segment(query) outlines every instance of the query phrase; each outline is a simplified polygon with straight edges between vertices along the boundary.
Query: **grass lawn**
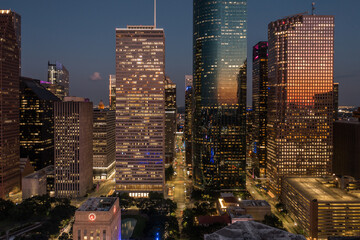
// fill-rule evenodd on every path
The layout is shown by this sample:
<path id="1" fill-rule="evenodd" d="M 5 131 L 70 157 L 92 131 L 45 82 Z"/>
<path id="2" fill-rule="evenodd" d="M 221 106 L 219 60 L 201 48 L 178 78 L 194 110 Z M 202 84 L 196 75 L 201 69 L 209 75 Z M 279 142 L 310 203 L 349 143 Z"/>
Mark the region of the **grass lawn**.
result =
<path id="1" fill-rule="evenodd" d="M 131 237 L 131 238 L 138 239 L 142 238 L 144 233 L 143 232 L 146 225 L 146 218 L 143 217 L 139 215 L 122 215 L 121 217 L 122 221 L 128 218 L 132 218 L 137 220 L 133 233 Z"/>

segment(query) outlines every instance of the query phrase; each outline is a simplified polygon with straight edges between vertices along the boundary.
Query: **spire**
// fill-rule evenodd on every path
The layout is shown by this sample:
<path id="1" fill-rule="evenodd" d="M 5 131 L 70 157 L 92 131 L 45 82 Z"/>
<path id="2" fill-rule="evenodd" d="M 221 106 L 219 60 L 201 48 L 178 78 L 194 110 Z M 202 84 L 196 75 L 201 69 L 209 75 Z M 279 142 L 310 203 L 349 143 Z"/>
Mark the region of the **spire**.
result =
<path id="1" fill-rule="evenodd" d="M 315 8 L 315 2 L 312 2 L 312 15 L 316 15 L 314 14 Z"/>
<path id="2" fill-rule="evenodd" d="M 156 0 L 154 0 L 154 28 L 156 28 Z"/>

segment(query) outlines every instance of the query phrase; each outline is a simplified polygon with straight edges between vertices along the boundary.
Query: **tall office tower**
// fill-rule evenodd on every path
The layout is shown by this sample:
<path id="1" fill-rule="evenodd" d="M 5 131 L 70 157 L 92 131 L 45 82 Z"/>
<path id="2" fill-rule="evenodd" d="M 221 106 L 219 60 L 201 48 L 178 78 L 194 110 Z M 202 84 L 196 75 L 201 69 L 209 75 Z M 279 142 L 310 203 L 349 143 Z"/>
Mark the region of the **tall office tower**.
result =
<path id="1" fill-rule="evenodd" d="M 109 75 L 109 105 L 111 110 L 115 110 L 116 106 L 116 76 L 114 75 Z"/>
<path id="2" fill-rule="evenodd" d="M 334 106 L 334 120 L 338 120 L 339 104 L 339 83 L 334 83 L 333 88 L 333 96 L 334 104 L 333 102 Z"/>
<path id="3" fill-rule="evenodd" d="M 120 191 L 129 192 L 131 196 L 147 196 L 150 191 L 154 191 L 163 192 L 164 186 L 164 177 L 165 133 L 164 129 L 165 117 L 164 83 L 165 61 L 165 41 L 164 30 L 151 26 L 129 26 L 126 28 L 117 28 L 116 31 L 116 189 Z"/>
<path id="4" fill-rule="evenodd" d="M 266 177 L 266 146 L 267 136 L 266 132 L 267 122 L 268 82 L 268 42 L 258 42 L 253 48 L 253 74 L 252 72 L 253 88 L 252 101 L 254 116 L 253 128 L 254 140 L 253 151 L 254 172 L 257 177 Z"/>
<path id="5" fill-rule="evenodd" d="M 99 105 L 98 109 L 94 109 L 93 114 L 93 171 L 94 179 L 108 179 L 114 173 L 115 169 L 115 110 L 105 109 Z"/>
<path id="6" fill-rule="evenodd" d="M 68 71 L 62 63 L 56 61 L 56 63 L 54 64 L 50 64 L 52 63 L 48 62 L 48 80 L 51 84 L 55 85 L 50 88 L 50 90 L 54 89 L 55 92 L 52 92 L 61 99 L 62 99 L 67 96 L 69 96 L 69 73 Z"/>
<path id="7" fill-rule="evenodd" d="M 79 97 L 65 97 L 63 102 L 54 102 L 54 128 L 55 150 L 55 193 L 57 197 L 81 197 L 85 195 L 87 191 L 91 189 L 93 176 L 93 114 L 92 103 L 86 99 Z"/>
<path id="8" fill-rule="evenodd" d="M 185 140 L 185 159 L 187 167 L 191 168 L 192 164 L 192 129 L 193 103 L 192 105 L 193 99 L 193 76 L 191 75 L 185 75 L 185 128 L 184 132 Z"/>
<path id="9" fill-rule="evenodd" d="M 165 163 L 172 163 L 175 156 L 175 145 L 177 126 L 177 115 L 176 92 L 176 84 L 172 82 L 170 78 L 166 76 L 165 81 Z"/>
<path id="10" fill-rule="evenodd" d="M 36 171 L 50 165 L 54 164 L 54 106 L 54 102 L 61 100 L 41 85 L 41 81 L 35 79 L 20 77 L 20 156 L 23 158 L 29 157 L 31 163 Z"/>
<path id="11" fill-rule="evenodd" d="M 194 0 L 193 33 L 194 107 L 193 136 L 193 174 L 194 184 L 200 187 L 210 187 L 214 189 L 245 189 L 246 145 L 246 66 L 247 44 L 247 0 L 226 1 Z"/>
<path id="12" fill-rule="evenodd" d="M 18 30 L 16 27 L 17 23 L 20 27 L 20 22 L 15 22 L 15 18 L 20 21 L 20 16 L 10 10 L 0 10 L 0 56 L 0 87 L 1 91 L 0 98 L 0 174 L 0 197 L 4 197 L 8 194 L 15 188 L 20 186 L 20 156 L 19 133 L 19 88 L 20 66 L 20 47 Z"/>
<path id="13" fill-rule="evenodd" d="M 269 74 L 268 122 L 267 173 L 269 180 L 270 191 L 276 196 L 280 193 L 281 182 L 284 176 L 299 175 L 321 176 L 329 174 L 331 170 L 333 131 L 333 89 L 334 35 L 334 16 L 327 16 L 299 14 L 272 22 L 268 25 L 269 43 Z"/>

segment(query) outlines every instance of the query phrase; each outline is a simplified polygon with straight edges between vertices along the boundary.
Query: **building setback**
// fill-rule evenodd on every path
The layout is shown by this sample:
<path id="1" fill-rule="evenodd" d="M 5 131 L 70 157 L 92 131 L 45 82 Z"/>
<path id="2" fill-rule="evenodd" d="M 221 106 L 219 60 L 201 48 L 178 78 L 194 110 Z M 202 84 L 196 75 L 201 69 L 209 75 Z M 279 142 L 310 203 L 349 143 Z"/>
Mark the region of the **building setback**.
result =
<path id="1" fill-rule="evenodd" d="M 22 158 L 29 157 L 31 163 L 36 171 L 50 165 L 54 165 L 54 114 L 53 110 L 54 106 L 54 102 L 61 100 L 41 85 L 40 80 L 22 77 L 20 79 L 20 154 Z"/>
<path id="2" fill-rule="evenodd" d="M 360 233 L 360 198 L 354 196 L 338 188 L 330 187 L 332 179 L 307 177 L 284 178 L 281 200 L 284 204 L 287 210 L 291 213 L 294 218 L 296 223 L 304 230 L 306 236 L 310 238 L 319 240 L 326 239 L 331 236 L 358 236 Z"/>
<path id="3" fill-rule="evenodd" d="M 93 171 L 93 114 L 92 103 L 83 98 L 77 97 L 65 97 L 63 102 L 54 102 L 54 128 L 55 150 L 55 193 L 57 197 L 64 197 L 68 198 L 75 197 L 81 197 L 85 195 L 87 191 L 91 189 L 92 185 Z"/>
<path id="4" fill-rule="evenodd" d="M 75 213 L 75 221 L 73 227 L 73 239 L 76 240 L 88 239 L 109 240 L 114 240 L 121 239 L 121 210 L 119 204 L 119 199 L 112 197 L 100 197 L 94 198 L 95 197 L 87 199 Z"/>
<path id="5" fill-rule="evenodd" d="M 93 171 L 94 179 L 107 179 L 114 173 L 115 169 L 115 110 L 103 109 L 94 109 L 93 116 Z"/>
<path id="6" fill-rule="evenodd" d="M 254 165 L 253 166 L 255 175 L 258 177 L 266 177 L 266 146 L 267 136 L 266 132 L 267 122 L 267 114 L 268 92 L 268 42 L 258 42 L 253 48 L 253 72 L 252 76 L 253 84 L 253 91 L 252 98 L 253 112 L 254 118 L 252 130 L 253 138 L 253 161 Z"/>
<path id="7" fill-rule="evenodd" d="M 193 21 L 193 69 L 194 119 L 192 129 L 193 139 L 193 180 L 195 185 L 202 188 L 221 189 L 245 189 L 246 173 L 246 78 L 247 66 L 246 62 L 247 48 L 247 0 L 217 1 L 194 0 Z"/>
<path id="8" fill-rule="evenodd" d="M 129 26 L 126 28 L 116 28 L 116 35 L 116 147 L 116 190 L 120 191 L 129 192 L 131 196 L 146 196 L 151 191 L 163 192 L 164 186 L 165 130 L 164 132 L 165 114 L 164 86 L 165 58 L 165 38 L 163 29 L 156 28 L 153 26 Z"/>
<path id="9" fill-rule="evenodd" d="M 10 10 L 0 10 L 0 56 L 0 87 L 1 91 L 0 98 L 0 175 L 0 197 L 6 197 L 12 190 L 20 188 L 20 156 L 19 133 L 19 88 L 20 66 L 20 55 L 21 41 L 20 32 L 21 18 L 18 14 Z"/>
<path id="10" fill-rule="evenodd" d="M 268 116 L 267 176 L 269 180 L 270 193 L 279 197 L 282 177 L 287 176 L 297 176 L 301 175 L 316 176 L 323 176 L 331 173 L 331 162 L 333 151 L 332 147 L 333 135 L 334 108 L 333 93 L 334 49 L 334 16 L 306 15 L 300 14 L 272 22 L 268 25 L 269 43 L 269 66 L 268 73 L 269 81 Z"/>
<path id="11" fill-rule="evenodd" d="M 193 99 L 193 76 L 191 75 L 185 75 L 185 124 L 184 128 L 185 128 L 184 132 L 185 140 L 185 159 L 187 167 L 191 168 L 192 164 L 192 124 L 193 118 L 192 120 L 193 112 L 193 103 L 192 105 Z"/>
<path id="12" fill-rule="evenodd" d="M 177 116 L 176 93 L 176 84 L 172 82 L 170 78 L 166 76 L 165 81 L 165 163 L 172 163 L 174 159 L 175 155 L 175 142 L 177 126 Z"/>

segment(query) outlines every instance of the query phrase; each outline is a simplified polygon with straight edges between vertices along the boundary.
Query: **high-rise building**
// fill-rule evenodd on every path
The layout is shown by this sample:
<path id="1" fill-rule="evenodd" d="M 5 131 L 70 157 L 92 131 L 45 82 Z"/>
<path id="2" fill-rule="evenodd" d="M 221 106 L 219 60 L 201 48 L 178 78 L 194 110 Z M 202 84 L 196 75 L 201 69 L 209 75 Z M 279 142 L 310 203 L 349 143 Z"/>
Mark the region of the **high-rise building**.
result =
<path id="1" fill-rule="evenodd" d="M 252 103 L 254 118 L 252 132 L 254 136 L 253 141 L 253 152 L 252 150 L 253 164 L 254 172 L 257 177 L 266 177 L 266 146 L 267 136 L 266 132 L 267 122 L 268 78 L 268 42 L 258 42 L 253 48 L 253 67 L 252 78 L 253 82 L 252 87 L 253 87 L 252 96 Z"/>
<path id="2" fill-rule="evenodd" d="M 93 116 L 93 171 L 94 179 L 107 179 L 114 173 L 115 169 L 115 110 L 101 109 L 102 107 L 97 108 L 99 109 L 94 109 Z"/>
<path id="3" fill-rule="evenodd" d="M 85 195 L 87 191 L 91 189 L 93 177 L 93 114 L 92 103 L 86 99 L 79 97 L 65 97 L 63 102 L 54 102 L 54 128 L 55 150 L 55 193 L 57 197 L 81 197 Z"/>
<path id="4" fill-rule="evenodd" d="M 177 115 L 176 92 L 176 84 L 172 82 L 170 78 L 166 76 L 165 81 L 165 117 L 165 163 L 172 163 L 175 156 L 175 142 L 177 126 Z"/>
<path id="5" fill-rule="evenodd" d="M 39 80 L 22 77 L 20 79 L 20 154 L 22 158 L 29 157 L 31 163 L 36 171 L 50 165 L 54 165 L 54 102 L 61 100 L 44 87 Z"/>
<path id="6" fill-rule="evenodd" d="M 194 184 L 199 187 L 217 189 L 245 189 L 246 145 L 246 71 L 247 41 L 247 0 L 223 1 L 194 0 L 193 33 L 194 108 L 193 135 L 193 176 Z"/>
<path id="7" fill-rule="evenodd" d="M 67 96 L 69 96 L 69 73 L 68 71 L 62 63 L 56 61 L 56 63 L 54 64 L 50 64 L 52 63 L 48 62 L 48 82 L 52 84 L 47 86 L 49 86 L 49 90 L 53 92 L 56 96 L 62 99 Z"/>
<path id="8" fill-rule="evenodd" d="M 185 142 L 185 159 L 187 167 L 191 168 L 192 164 L 192 125 L 193 117 L 192 119 L 193 113 L 193 76 L 191 75 L 185 75 L 185 128 L 184 132 Z"/>
<path id="9" fill-rule="evenodd" d="M 268 73 L 269 81 L 268 118 L 267 175 L 269 179 L 270 193 L 279 196 L 282 177 L 291 175 L 300 176 L 304 175 L 315 176 L 323 176 L 331 173 L 331 164 L 333 149 L 333 107 L 334 37 L 334 16 L 329 16 L 299 14 L 272 22 L 268 25 L 269 41 L 269 68 Z"/>
<path id="10" fill-rule="evenodd" d="M 114 75 L 109 75 L 109 105 L 111 110 L 115 110 L 116 106 L 116 76 Z"/>
<path id="11" fill-rule="evenodd" d="M 20 156 L 19 133 L 19 88 L 20 66 L 20 50 L 21 46 L 20 39 L 20 16 L 16 13 L 10 10 L 0 10 L 0 56 L 0 85 L 1 89 L 0 100 L 0 177 L 0 197 L 4 197 L 14 189 L 20 186 Z"/>
<path id="12" fill-rule="evenodd" d="M 339 83 L 334 83 L 333 88 L 333 92 L 334 108 L 334 120 L 338 120 L 339 106 Z"/>
<path id="13" fill-rule="evenodd" d="M 151 26 L 129 26 L 126 28 L 117 28 L 116 31 L 116 189 L 120 191 L 129 192 L 131 196 L 147 196 L 150 191 L 154 191 L 163 192 L 164 186 L 164 163 L 165 151 L 164 146 L 165 134 L 164 130 L 165 116 L 164 84 L 165 74 L 165 41 L 164 30 Z"/>

